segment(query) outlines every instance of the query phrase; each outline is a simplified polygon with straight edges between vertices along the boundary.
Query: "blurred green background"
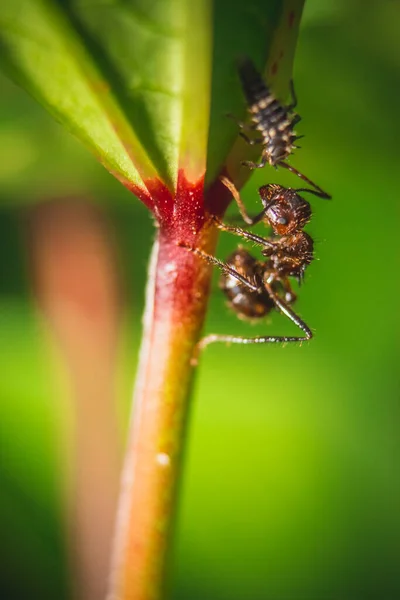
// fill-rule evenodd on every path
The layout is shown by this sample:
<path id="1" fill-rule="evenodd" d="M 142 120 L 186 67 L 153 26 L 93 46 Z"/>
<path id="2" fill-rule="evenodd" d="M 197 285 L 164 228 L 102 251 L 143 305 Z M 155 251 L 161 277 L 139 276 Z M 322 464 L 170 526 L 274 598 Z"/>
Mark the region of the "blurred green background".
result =
<path id="1" fill-rule="evenodd" d="M 361 0 L 307 0 L 295 63 L 294 77 L 302 121 L 297 131 L 307 134 L 292 163 L 334 195 L 332 203 L 311 197 L 314 216 L 308 230 L 317 240 L 317 259 L 309 269 L 296 308 L 315 332 L 315 340 L 301 347 L 210 347 L 202 358 L 195 389 L 175 557 L 172 596 L 175 600 L 253 600 L 400 599 L 400 494 L 399 377 L 398 242 L 399 182 L 400 3 L 390 0 L 367 3 Z M 119 351 L 121 372 L 118 383 L 122 431 L 126 428 L 131 386 L 138 348 L 147 262 L 155 230 L 147 211 L 74 140 L 22 91 L 1 78 L 0 117 L 0 245 L 0 428 L 1 460 L 0 468 L 1 598 L 67 598 L 69 592 L 62 505 L 64 469 L 59 445 L 69 413 L 65 402 L 57 397 L 55 360 L 33 295 L 25 224 L 30 206 L 43 198 L 78 194 L 92 197 L 102 205 L 114 234 L 124 297 L 123 339 Z M 217 286 L 216 273 L 206 332 L 252 333 L 293 333 L 293 326 L 278 314 L 256 328 L 238 321 L 226 307 Z M 256 190 L 266 179 L 297 186 L 290 173 L 257 172 L 243 192 L 249 206 L 258 204 Z M 224 258 L 236 245 L 235 237 L 221 236 L 218 255 Z"/>

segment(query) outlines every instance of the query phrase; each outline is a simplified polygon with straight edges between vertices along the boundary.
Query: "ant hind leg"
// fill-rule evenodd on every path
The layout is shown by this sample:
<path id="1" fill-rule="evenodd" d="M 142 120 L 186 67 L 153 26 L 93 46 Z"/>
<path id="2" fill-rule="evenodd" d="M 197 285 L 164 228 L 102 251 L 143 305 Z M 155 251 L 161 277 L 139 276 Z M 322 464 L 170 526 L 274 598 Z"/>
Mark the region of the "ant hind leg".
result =
<path id="1" fill-rule="evenodd" d="M 308 326 L 272 289 L 269 283 L 264 282 L 265 288 L 268 293 L 275 304 L 276 308 L 281 312 L 303 331 L 304 336 L 269 336 L 245 337 L 232 335 L 218 334 L 210 334 L 201 339 L 195 347 L 191 363 L 195 366 L 198 362 L 199 354 L 204 348 L 212 343 L 219 342 L 230 344 L 230 343 L 247 345 L 254 344 L 277 343 L 297 343 L 310 340 L 313 336 L 311 329 Z"/>

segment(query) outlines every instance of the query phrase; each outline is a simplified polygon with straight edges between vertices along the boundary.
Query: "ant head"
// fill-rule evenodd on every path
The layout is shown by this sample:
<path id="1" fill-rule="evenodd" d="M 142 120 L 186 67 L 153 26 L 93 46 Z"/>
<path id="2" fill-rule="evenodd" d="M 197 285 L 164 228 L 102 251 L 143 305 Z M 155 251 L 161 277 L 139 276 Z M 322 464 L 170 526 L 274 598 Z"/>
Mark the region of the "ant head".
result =
<path id="1" fill-rule="evenodd" d="M 279 185 L 273 184 L 260 187 L 259 192 L 265 211 L 265 215 L 264 219 L 272 228 L 275 234 L 280 235 L 287 235 L 301 230 L 307 224 L 311 217 L 311 208 L 309 203 L 296 193 L 296 191 L 290 188 L 285 188 Z"/>

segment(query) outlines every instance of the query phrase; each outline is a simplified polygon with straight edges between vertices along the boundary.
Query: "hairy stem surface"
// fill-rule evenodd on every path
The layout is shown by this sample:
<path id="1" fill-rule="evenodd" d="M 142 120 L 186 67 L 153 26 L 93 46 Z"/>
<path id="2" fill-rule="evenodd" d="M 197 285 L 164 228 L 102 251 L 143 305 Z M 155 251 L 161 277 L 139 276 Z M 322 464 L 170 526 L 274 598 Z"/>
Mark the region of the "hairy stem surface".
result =
<path id="1" fill-rule="evenodd" d="M 204 318 L 211 272 L 210 268 L 187 250 L 178 246 L 177 242 L 182 241 L 213 252 L 216 240 L 216 231 L 206 224 L 199 234 L 180 240 L 180 232 L 172 227 L 159 229 L 151 260 L 145 312 L 144 329 L 138 376 L 134 398 L 134 412 L 125 464 L 114 554 L 110 598 L 121 600 L 157 600 L 162 597 L 167 554 L 172 531 L 189 406 L 188 400 L 193 371 L 190 361 Z"/>

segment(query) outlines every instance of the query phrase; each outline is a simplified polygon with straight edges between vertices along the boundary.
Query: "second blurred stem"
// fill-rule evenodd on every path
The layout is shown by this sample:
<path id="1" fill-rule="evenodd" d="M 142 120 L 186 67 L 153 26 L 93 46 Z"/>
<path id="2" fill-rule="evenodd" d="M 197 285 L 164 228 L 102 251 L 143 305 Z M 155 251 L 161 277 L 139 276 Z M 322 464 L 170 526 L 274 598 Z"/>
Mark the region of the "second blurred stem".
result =
<path id="1" fill-rule="evenodd" d="M 116 415 L 116 357 L 119 304 L 119 292 L 115 274 L 115 260 L 107 221 L 97 208 L 85 200 L 69 198 L 45 203 L 35 208 L 29 223 L 30 253 L 34 276 L 34 290 L 61 362 L 72 420 L 65 459 L 68 464 L 69 478 L 66 495 L 69 548 L 73 593 L 77 600 L 104 600 L 106 592 L 106 583 L 119 480 L 120 460 L 120 443 Z"/>

